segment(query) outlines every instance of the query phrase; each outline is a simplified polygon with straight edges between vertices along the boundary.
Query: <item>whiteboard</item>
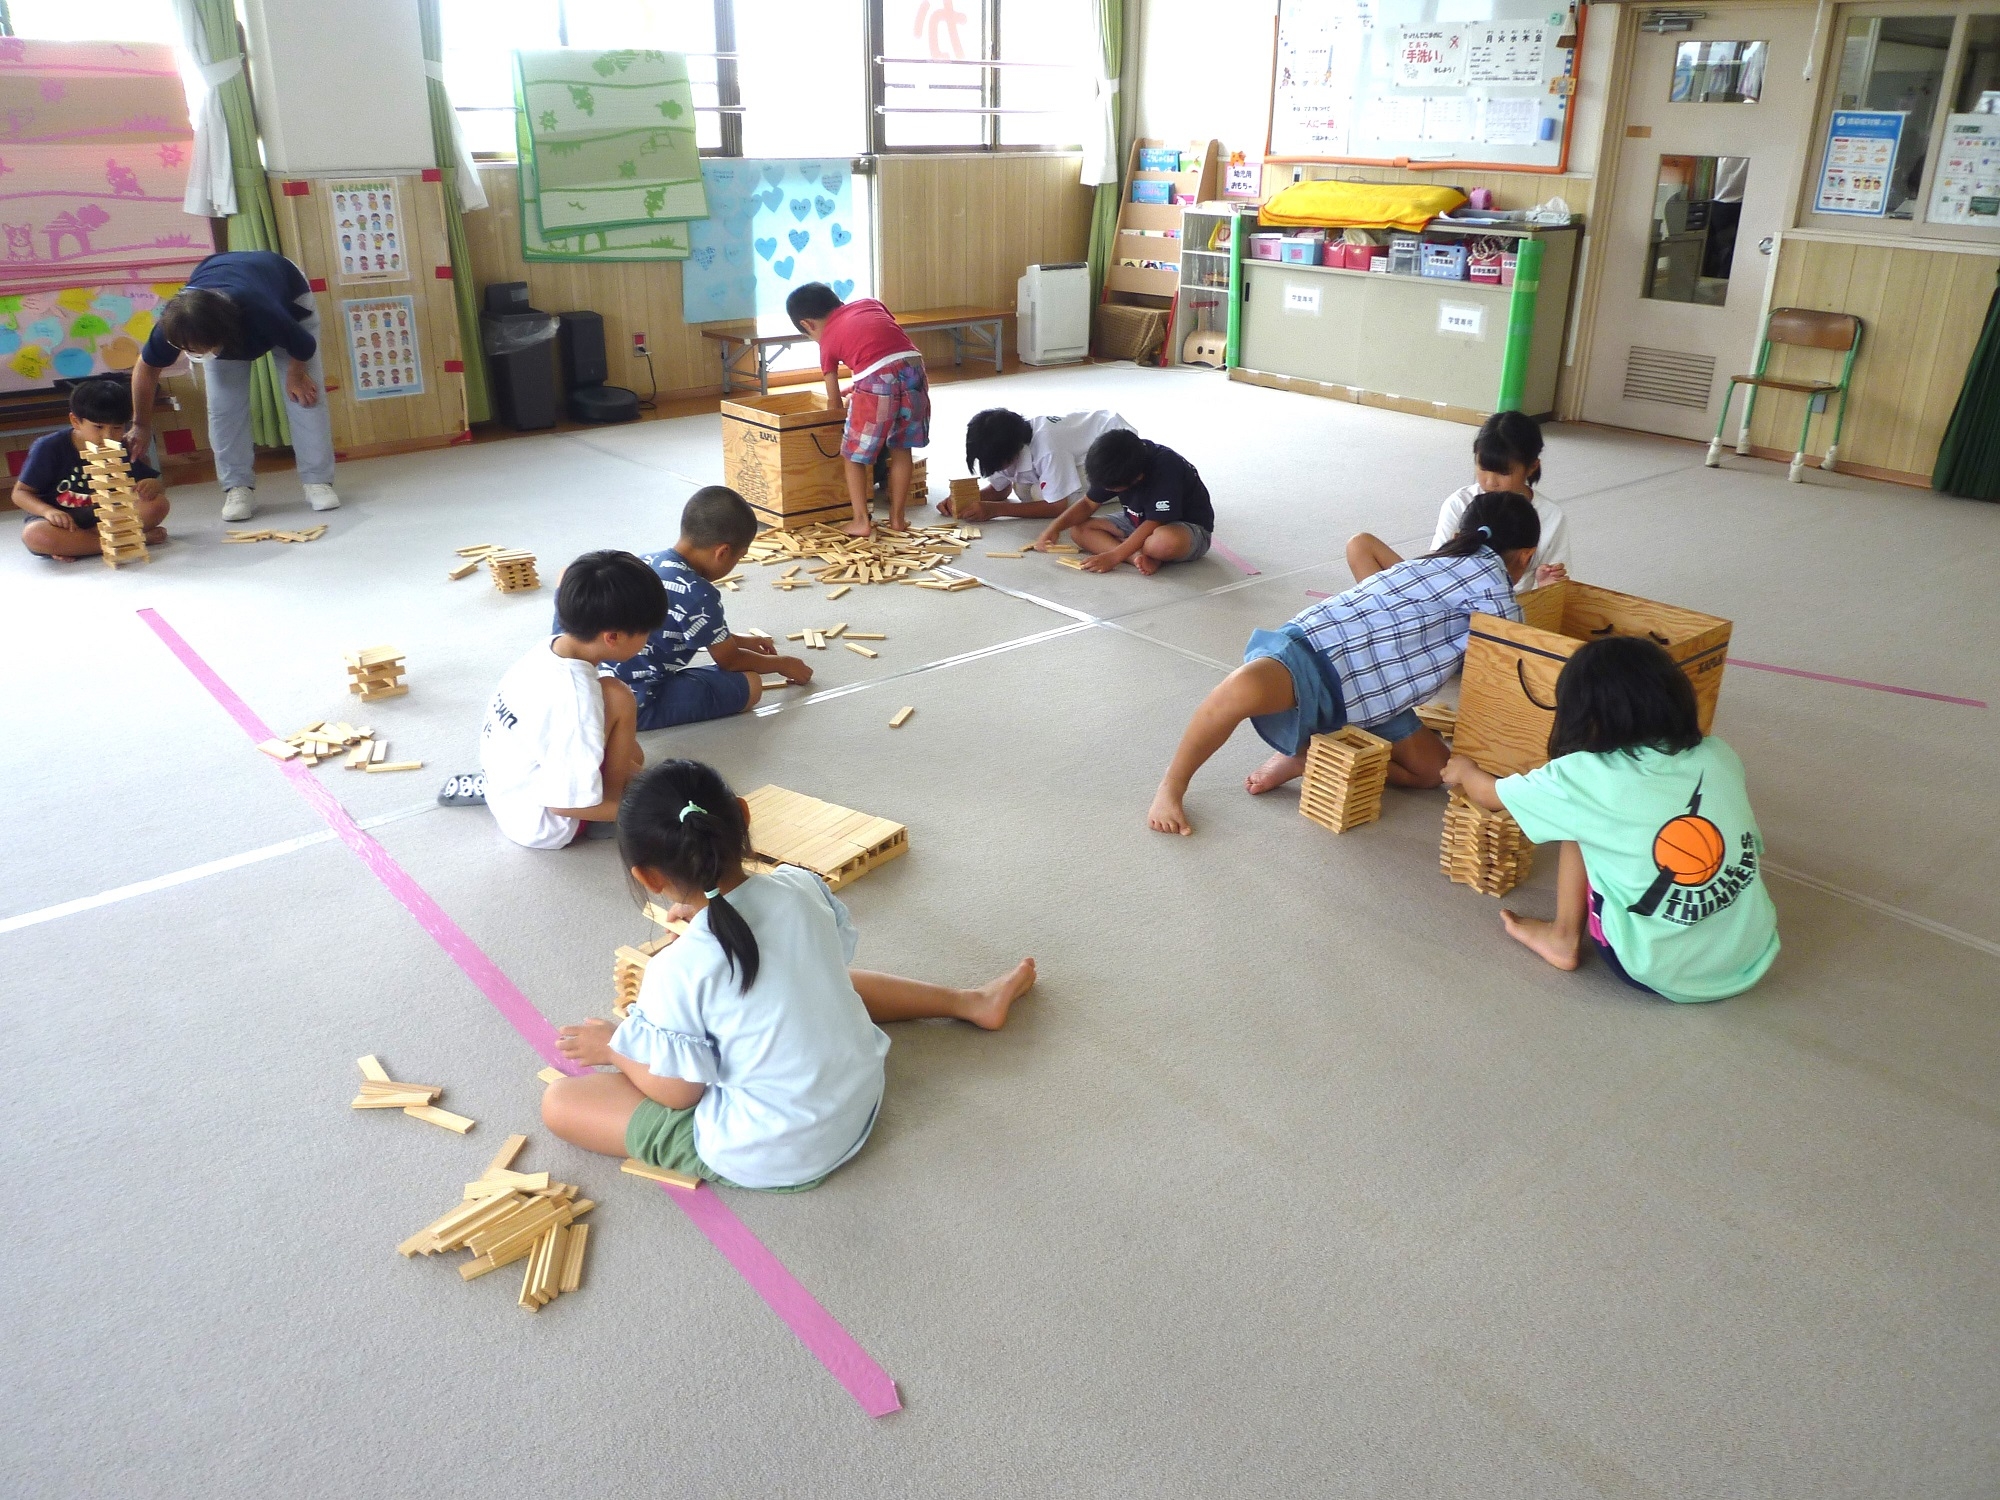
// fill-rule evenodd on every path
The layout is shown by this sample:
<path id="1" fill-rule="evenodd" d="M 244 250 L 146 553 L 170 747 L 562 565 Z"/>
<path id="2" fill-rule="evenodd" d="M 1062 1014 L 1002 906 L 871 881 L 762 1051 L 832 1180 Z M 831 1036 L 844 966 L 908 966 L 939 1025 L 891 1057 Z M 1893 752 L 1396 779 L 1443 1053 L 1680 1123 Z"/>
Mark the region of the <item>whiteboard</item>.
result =
<path id="1" fill-rule="evenodd" d="M 1267 157 L 1282 160 L 1458 164 L 1556 172 L 1564 170 L 1581 18 L 1576 0 L 1280 0 Z"/>

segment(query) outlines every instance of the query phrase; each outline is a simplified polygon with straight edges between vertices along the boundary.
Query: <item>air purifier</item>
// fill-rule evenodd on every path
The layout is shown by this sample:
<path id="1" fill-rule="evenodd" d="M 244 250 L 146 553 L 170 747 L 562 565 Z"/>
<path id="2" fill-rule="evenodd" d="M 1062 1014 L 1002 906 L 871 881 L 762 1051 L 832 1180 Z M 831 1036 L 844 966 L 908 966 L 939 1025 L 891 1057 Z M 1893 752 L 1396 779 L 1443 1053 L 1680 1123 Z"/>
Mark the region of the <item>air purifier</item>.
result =
<path id="1" fill-rule="evenodd" d="M 1029 265 L 1017 284 L 1017 352 L 1023 364 L 1042 365 L 1081 361 L 1088 356 L 1090 336 L 1089 270 L 1086 262 Z"/>

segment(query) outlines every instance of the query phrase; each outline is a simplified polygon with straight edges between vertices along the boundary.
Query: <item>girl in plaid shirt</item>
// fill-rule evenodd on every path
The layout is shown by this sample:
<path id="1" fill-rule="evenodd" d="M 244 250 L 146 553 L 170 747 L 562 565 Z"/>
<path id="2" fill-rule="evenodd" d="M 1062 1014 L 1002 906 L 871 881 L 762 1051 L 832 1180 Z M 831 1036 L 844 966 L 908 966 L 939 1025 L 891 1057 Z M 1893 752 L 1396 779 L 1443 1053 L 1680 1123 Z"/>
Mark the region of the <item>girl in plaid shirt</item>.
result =
<path id="1" fill-rule="evenodd" d="M 1441 738 L 1421 725 L 1414 713 L 1462 663 L 1474 611 L 1522 621 L 1512 585 L 1526 573 L 1539 540 L 1540 524 L 1531 500 L 1517 492 L 1480 493 L 1466 509 L 1458 533 L 1434 552 L 1386 568 L 1337 597 L 1314 604 L 1275 631 L 1254 631 L 1240 666 L 1206 697 L 1186 730 L 1149 809 L 1149 827 L 1167 833 L 1193 832 L 1182 803 L 1192 776 L 1247 718 L 1276 753 L 1245 780 L 1251 795 L 1267 792 L 1301 775 L 1310 737 L 1354 723 L 1393 743 L 1389 780 L 1400 787 L 1437 787 L 1449 754 Z"/>

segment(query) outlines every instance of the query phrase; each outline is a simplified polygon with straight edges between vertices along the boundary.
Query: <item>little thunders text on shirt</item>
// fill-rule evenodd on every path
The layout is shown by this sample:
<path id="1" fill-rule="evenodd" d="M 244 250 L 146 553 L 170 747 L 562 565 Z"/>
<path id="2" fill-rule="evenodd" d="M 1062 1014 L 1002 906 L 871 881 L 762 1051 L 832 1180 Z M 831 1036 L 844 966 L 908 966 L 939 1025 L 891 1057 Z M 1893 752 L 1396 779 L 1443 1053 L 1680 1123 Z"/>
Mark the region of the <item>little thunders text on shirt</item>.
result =
<path id="1" fill-rule="evenodd" d="M 1691 926 L 1731 905 L 1757 876 L 1757 857 L 1753 835 L 1746 832 L 1741 837 L 1741 863 L 1726 867 L 1708 884 L 1697 889 L 1673 888 L 1656 915 L 1681 925 Z"/>
<path id="2" fill-rule="evenodd" d="M 496 694 L 492 707 L 492 717 L 510 730 L 519 727 L 518 716 L 506 705 L 503 698 Z"/>

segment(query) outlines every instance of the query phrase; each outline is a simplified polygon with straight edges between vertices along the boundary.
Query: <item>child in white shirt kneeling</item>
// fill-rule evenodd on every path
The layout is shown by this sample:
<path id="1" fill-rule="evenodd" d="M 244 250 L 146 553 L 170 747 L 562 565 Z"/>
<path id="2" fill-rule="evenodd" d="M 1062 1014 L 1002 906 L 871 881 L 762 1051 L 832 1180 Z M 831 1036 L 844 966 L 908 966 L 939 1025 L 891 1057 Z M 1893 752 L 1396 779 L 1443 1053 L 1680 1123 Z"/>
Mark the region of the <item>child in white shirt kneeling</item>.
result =
<path id="1" fill-rule="evenodd" d="M 639 775 L 627 792 L 617 820 L 621 856 L 640 886 L 675 903 L 669 916 L 689 924 L 683 935 L 649 961 L 637 999 L 622 1025 L 596 1019 L 560 1028 L 562 1053 L 577 1063 L 614 1069 L 554 1081 L 543 1096 L 543 1120 L 560 1137 L 587 1149 L 734 1186 L 772 1191 L 811 1188 L 860 1151 L 880 1110 L 889 1040 L 875 1023 L 953 1017 L 990 1031 L 1004 1025 L 1011 1006 L 1036 980 L 1032 958 L 979 988 L 954 989 L 849 967 L 858 941 L 845 907 L 814 873 L 791 866 L 749 875 L 748 809 L 710 766 L 675 759 Z"/>
<path id="2" fill-rule="evenodd" d="M 966 459 L 968 470 L 980 479 L 977 497 L 957 505 L 947 499 L 939 504 L 940 512 L 962 520 L 976 521 L 995 517 L 1050 518 L 1062 514 L 1085 490 L 1084 458 L 1093 442 L 1108 431 L 1132 429 L 1123 417 L 1105 409 L 1062 415 L 1027 418 L 1009 409 L 993 408 L 976 413 L 966 428 Z"/>

